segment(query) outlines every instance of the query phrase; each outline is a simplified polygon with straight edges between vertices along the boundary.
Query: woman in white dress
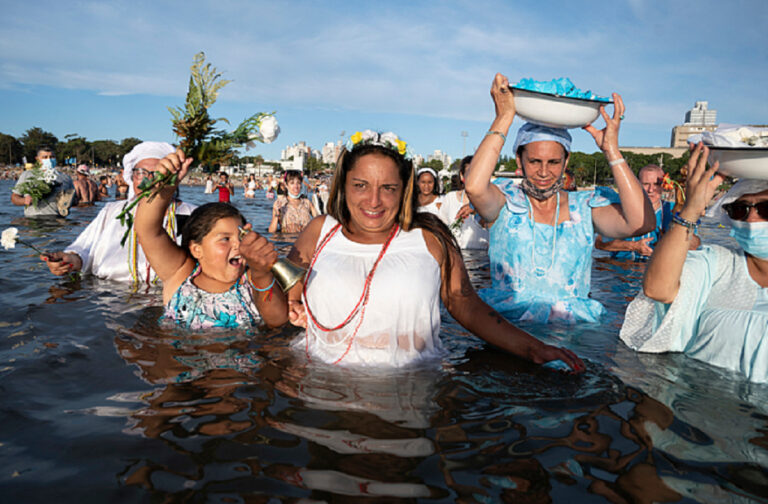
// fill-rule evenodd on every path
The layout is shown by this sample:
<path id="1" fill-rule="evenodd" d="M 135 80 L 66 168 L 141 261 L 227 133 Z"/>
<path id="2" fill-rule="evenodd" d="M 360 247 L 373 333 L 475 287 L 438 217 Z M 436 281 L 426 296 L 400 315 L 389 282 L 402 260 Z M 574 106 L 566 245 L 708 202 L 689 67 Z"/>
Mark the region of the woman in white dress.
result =
<path id="1" fill-rule="evenodd" d="M 465 173 L 472 160 L 472 156 L 467 156 L 461 162 L 457 181 L 459 189 L 448 193 L 443 197 L 439 215 L 445 224 L 449 226 L 459 245 L 463 249 L 488 249 L 489 231 L 480 224 L 464 188 Z"/>
<path id="2" fill-rule="evenodd" d="M 731 225 L 731 234 L 741 249 L 732 249 L 714 245 L 704 245 L 698 250 L 689 251 L 689 241 L 693 238 L 699 219 L 723 178 L 717 173 L 718 163 L 707 169 L 708 148 L 699 143 L 689 159 L 685 205 L 673 218 L 673 224 L 661 239 L 653 252 L 644 277 L 642 290 L 628 307 L 619 337 L 630 347 L 641 352 L 680 352 L 702 361 L 738 372 L 755 382 L 768 383 L 768 180 L 741 179 L 710 209 L 709 214 Z"/>
<path id="3" fill-rule="evenodd" d="M 257 187 L 257 183 L 254 175 L 250 175 L 244 185 L 244 198 L 255 198 L 255 195 Z"/>
<path id="4" fill-rule="evenodd" d="M 439 216 L 440 208 L 442 204 L 442 197 L 440 194 L 438 178 L 437 172 L 433 169 L 428 167 L 422 167 L 417 170 L 416 175 L 418 195 L 418 205 L 417 212 L 429 212 Z"/>
<path id="5" fill-rule="evenodd" d="M 495 346 L 537 363 L 559 360 L 575 371 L 584 370 L 583 364 L 573 352 L 545 344 L 509 323 L 481 301 L 470 283 L 460 251 L 446 226 L 434 214 L 414 212 L 418 204 L 412 163 L 406 156 L 405 143 L 392 133 L 381 134 L 368 130 L 354 135 L 337 162 L 326 215 L 315 218 L 299 236 L 289 255 L 290 260 L 309 269 L 302 285 L 289 291 L 289 315 L 292 323 L 306 328 L 306 334 L 294 344 L 311 360 L 316 359 L 331 364 L 389 366 L 402 366 L 441 355 L 443 351 L 439 338 L 441 300 L 454 318 L 468 330 Z"/>

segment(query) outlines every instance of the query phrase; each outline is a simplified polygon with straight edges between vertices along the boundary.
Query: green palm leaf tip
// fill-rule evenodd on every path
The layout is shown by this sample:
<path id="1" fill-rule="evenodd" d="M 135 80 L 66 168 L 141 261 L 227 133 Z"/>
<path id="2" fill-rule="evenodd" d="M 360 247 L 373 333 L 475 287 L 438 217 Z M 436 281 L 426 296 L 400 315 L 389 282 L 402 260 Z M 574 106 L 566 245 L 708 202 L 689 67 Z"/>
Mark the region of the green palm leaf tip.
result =
<path id="1" fill-rule="evenodd" d="M 191 70 L 188 90 L 184 107 L 168 108 L 172 115 L 173 130 L 180 139 L 180 146 L 186 155 L 194 157 L 196 161 L 201 161 L 201 143 L 210 135 L 217 120 L 209 117 L 208 110 L 217 100 L 219 91 L 232 81 L 221 79 L 222 74 L 217 71 L 210 63 L 205 63 L 205 52 L 200 52 L 195 55 Z"/>

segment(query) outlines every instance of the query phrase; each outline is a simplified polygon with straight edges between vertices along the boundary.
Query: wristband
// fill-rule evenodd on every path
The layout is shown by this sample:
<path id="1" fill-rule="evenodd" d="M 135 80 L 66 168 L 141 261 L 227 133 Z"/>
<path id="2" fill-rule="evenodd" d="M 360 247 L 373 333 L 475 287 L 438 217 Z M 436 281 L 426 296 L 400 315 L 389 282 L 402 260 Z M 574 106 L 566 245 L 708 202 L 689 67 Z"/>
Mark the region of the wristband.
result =
<path id="1" fill-rule="evenodd" d="M 255 286 L 249 275 L 249 281 L 253 289 L 258 292 L 265 292 L 270 291 L 273 287 L 275 283 L 276 280 L 273 276 L 273 279 L 269 286 L 265 288 L 259 288 Z"/>
<path id="2" fill-rule="evenodd" d="M 698 221 L 694 222 L 685 219 L 680 216 L 679 212 L 675 212 L 672 218 L 672 222 L 681 226 L 687 228 L 687 239 L 690 239 L 692 232 L 696 232 L 701 221 L 700 218 Z"/>
<path id="3" fill-rule="evenodd" d="M 250 276 L 247 276 L 252 289 L 256 291 L 256 292 L 260 292 L 264 293 L 262 297 L 262 301 L 271 301 L 273 289 L 276 279 L 274 276 L 272 281 L 268 287 L 261 289 L 255 286 Z"/>
<path id="4" fill-rule="evenodd" d="M 489 130 L 485 135 L 486 137 L 492 135 L 498 135 L 502 138 L 505 143 L 506 141 L 506 135 L 498 131 L 493 130 Z"/>
<path id="5" fill-rule="evenodd" d="M 608 163 L 611 167 L 616 166 L 625 162 L 624 158 L 623 157 L 615 160 L 609 161 L 609 163 Z"/>

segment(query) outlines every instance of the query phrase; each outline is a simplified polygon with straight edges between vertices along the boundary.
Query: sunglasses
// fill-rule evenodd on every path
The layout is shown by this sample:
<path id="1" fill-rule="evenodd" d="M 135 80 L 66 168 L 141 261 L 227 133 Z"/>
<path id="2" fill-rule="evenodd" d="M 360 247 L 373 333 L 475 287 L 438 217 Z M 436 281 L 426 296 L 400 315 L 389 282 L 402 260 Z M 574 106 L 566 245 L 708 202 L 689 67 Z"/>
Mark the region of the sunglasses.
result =
<path id="1" fill-rule="evenodd" d="M 744 220 L 748 217 L 751 208 L 755 208 L 760 218 L 768 220 L 768 200 L 755 203 L 749 203 L 741 201 L 737 201 L 723 205 L 722 207 L 726 213 L 731 219 L 738 220 Z"/>

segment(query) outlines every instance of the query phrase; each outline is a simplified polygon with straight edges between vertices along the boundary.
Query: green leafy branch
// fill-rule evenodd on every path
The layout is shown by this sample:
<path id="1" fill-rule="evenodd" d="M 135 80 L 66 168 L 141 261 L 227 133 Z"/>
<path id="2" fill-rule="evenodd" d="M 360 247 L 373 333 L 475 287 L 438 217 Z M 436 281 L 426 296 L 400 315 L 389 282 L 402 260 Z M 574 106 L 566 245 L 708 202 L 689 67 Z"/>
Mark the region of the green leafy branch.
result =
<path id="1" fill-rule="evenodd" d="M 232 158 L 233 150 L 253 141 L 265 141 L 260 132 L 262 121 L 269 116 L 274 116 L 274 112 L 270 113 L 258 113 L 246 119 L 231 132 L 213 129 L 217 122 L 221 121 L 230 124 L 226 118 L 212 119 L 209 114 L 209 108 L 216 102 L 220 90 L 232 81 L 222 79 L 217 69 L 205 61 L 205 53 L 199 52 L 194 56 L 186 99 L 184 107 L 167 107 L 172 116 L 173 130 L 180 140 L 179 147 L 187 157 L 193 158 L 195 164 L 204 163 L 211 165 L 224 164 Z M 168 175 L 155 174 L 152 179 L 145 178 L 139 187 L 141 192 L 134 201 L 127 203 L 117 217 L 127 229 L 121 241 L 121 246 L 125 243 L 133 225 L 133 216 L 131 212 L 141 199 L 146 198 L 150 201 L 167 185 L 176 185 L 178 181 L 178 174 Z"/>

